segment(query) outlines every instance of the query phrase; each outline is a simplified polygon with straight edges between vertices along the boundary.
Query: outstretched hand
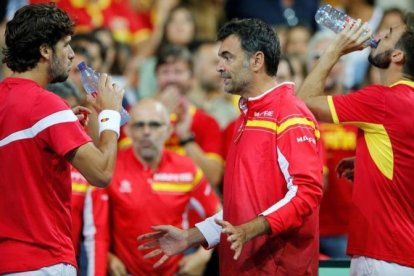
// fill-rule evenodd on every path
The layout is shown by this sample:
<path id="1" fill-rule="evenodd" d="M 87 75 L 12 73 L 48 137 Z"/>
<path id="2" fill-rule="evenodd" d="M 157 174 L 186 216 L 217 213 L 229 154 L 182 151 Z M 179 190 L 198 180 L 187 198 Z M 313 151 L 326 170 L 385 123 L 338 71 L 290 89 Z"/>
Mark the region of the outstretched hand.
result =
<path id="1" fill-rule="evenodd" d="M 155 232 L 144 234 L 138 237 L 138 241 L 147 241 L 138 247 L 139 250 L 147 250 L 151 249 L 151 251 L 144 255 L 144 259 L 151 258 L 163 254 L 163 256 L 155 263 L 153 267 L 156 268 L 160 266 L 167 261 L 169 257 L 177 254 L 182 252 L 190 246 L 188 243 L 186 238 L 187 236 L 185 231 L 170 225 L 160 225 L 158 226 L 154 226 L 151 228 L 157 232 Z"/>

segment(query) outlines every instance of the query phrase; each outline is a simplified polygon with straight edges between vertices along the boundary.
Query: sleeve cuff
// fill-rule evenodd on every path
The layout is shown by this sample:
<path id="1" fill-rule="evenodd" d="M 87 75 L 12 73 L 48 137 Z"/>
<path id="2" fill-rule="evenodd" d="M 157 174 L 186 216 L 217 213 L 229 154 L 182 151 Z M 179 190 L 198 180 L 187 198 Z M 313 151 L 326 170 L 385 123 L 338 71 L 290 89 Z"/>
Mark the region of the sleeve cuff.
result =
<path id="1" fill-rule="evenodd" d="M 215 218 L 222 220 L 223 218 L 223 211 L 220 211 L 214 215 L 195 225 L 205 238 L 207 242 L 208 246 L 208 248 L 212 248 L 216 246 L 220 241 L 221 230 L 221 226 L 215 223 Z"/>

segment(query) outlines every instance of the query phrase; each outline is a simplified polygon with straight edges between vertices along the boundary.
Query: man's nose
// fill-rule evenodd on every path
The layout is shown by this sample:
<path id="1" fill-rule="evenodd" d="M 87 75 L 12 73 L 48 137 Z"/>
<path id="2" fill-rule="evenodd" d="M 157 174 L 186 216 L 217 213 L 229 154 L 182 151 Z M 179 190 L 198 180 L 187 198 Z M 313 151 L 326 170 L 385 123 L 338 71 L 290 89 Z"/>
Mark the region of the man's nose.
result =
<path id="1" fill-rule="evenodd" d="M 69 46 L 69 56 L 68 56 L 70 60 L 73 60 L 75 56 L 75 54 L 71 46 Z"/>
<path id="2" fill-rule="evenodd" d="M 224 72 L 224 68 L 222 62 L 223 61 L 219 61 L 217 64 L 216 69 L 216 71 L 220 73 L 223 72 Z"/>

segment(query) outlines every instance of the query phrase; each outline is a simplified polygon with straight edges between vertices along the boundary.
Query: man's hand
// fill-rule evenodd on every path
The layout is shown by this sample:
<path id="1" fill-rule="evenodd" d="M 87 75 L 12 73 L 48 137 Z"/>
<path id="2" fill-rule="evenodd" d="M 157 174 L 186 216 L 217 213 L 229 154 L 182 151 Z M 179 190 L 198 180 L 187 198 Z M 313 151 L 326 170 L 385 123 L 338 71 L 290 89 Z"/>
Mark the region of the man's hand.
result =
<path id="1" fill-rule="evenodd" d="M 169 85 L 163 90 L 158 92 L 157 99 L 162 102 L 165 107 L 166 107 L 170 114 L 172 113 L 176 113 L 176 111 L 181 101 L 182 95 L 181 95 L 179 87 L 178 87 L 174 85 Z"/>
<path id="2" fill-rule="evenodd" d="M 87 94 L 87 99 L 88 103 L 92 105 L 95 109 L 98 114 L 104 109 L 108 109 L 118 111 L 120 111 L 122 107 L 122 102 L 123 96 L 126 90 L 120 87 L 112 81 L 112 77 L 104 73 L 100 74 L 98 82 L 98 88 L 99 92 L 97 93 L 95 98 Z"/>
<path id="3" fill-rule="evenodd" d="M 85 107 L 81 106 L 77 106 L 73 108 L 72 109 L 73 113 L 77 116 L 82 126 L 87 126 L 89 120 L 89 114 L 93 113 L 92 112 L 91 110 Z"/>
<path id="4" fill-rule="evenodd" d="M 177 118 L 177 122 L 175 127 L 175 131 L 177 135 L 180 139 L 184 139 L 188 138 L 191 134 L 192 116 L 190 113 L 190 104 L 189 102 L 185 97 L 181 98 L 180 103 L 177 107 L 176 112 Z"/>
<path id="5" fill-rule="evenodd" d="M 328 47 L 326 51 L 329 52 L 336 52 L 340 56 L 344 55 L 351 52 L 361 50 L 365 48 L 364 42 L 368 40 L 371 37 L 372 33 L 367 24 L 368 23 L 362 23 L 359 18 L 354 24 L 346 24 L 343 30 L 337 35 L 333 41 Z"/>
<path id="6" fill-rule="evenodd" d="M 108 271 L 111 276 L 125 276 L 127 275 L 127 271 L 125 266 L 121 260 L 118 257 L 111 253 L 108 253 Z"/>
<path id="7" fill-rule="evenodd" d="M 336 169 L 337 174 L 338 178 L 344 178 L 348 180 L 349 181 L 353 182 L 354 178 L 354 171 L 355 157 L 351 157 L 349 158 L 345 158 L 340 161 L 337 166 Z"/>
<path id="8" fill-rule="evenodd" d="M 268 222 L 264 216 L 261 215 L 246 223 L 242 224 L 238 226 L 234 226 L 230 223 L 226 221 L 215 219 L 215 222 L 222 227 L 222 233 L 227 234 L 227 241 L 231 243 L 230 247 L 235 253 L 233 258 L 236 260 L 238 259 L 241 253 L 243 247 L 246 242 L 258 236 L 266 234 L 271 233 L 271 229 Z"/>
<path id="9" fill-rule="evenodd" d="M 203 273 L 210 258 L 212 253 L 212 250 L 205 250 L 204 248 L 200 247 L 199 248 L 195 253 L 187 255 L 181 260 L 179 266 L 179 270 L 177 274 L 179 276 L 190 276 L 203 275 Z"/>
<path id="10" fill-rule="evenodd" d="M 144 256 L 144 259 L 152 258 L 161 254 L 165 254 L 154 264 L 154 268 L 161 266 L 169 257 L 180 253 L 186 249 L 190 247 L 187 238 L 187 231 L 180 229 L 170 225 L 161 225 L 157 226 L 153 226 L 152 229 L 157 231 L 150 233 L 141 235 L 138 238 L 139 241 L 150 240 L 143 244 L 138 247 L 139 250 L 143 250 L 152 249 L 152 250 Z"/>
<path id="11" fill-rule="evenodd" d="M 233 257 L 235 261 L 236 260 L 238 259 L 241 253 L 244 244 L 248 241 L 247 236 L 242 226 L 234 226 L 230 223 L 226 221 L 217 219 L 214 221 L 222 227 L 222 233 L 228 234 L 227 235 L 227 241 L 231 243 L 230 247 L 235 253 Z"/>

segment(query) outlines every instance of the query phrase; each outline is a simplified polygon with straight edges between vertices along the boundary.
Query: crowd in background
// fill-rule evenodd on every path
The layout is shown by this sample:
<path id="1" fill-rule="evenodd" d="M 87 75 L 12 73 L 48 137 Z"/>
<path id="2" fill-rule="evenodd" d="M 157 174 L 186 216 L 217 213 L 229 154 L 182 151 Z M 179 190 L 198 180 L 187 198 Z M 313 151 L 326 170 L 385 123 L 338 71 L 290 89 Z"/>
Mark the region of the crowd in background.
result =
<path id="1" fill-rule="evenodd" d="M 205 178 L 219 196 L 222 188 L 222 173 L 225 165 L 226 151 L 234 130 L 234 120 L 239 116 L 238 97 L 224 93 L 219 75 L 216 69 L 219 45 L 216 41 L 216 32 L 223 23 L 232 18 L 257 17 L 272 25 L 279 36 L 283 54 L 277 74 L 278 83 L 293 81 L 297 89 L 332 39 L 333 33 L 318 26 L 313 18 L 320 4 L 329 3 L 344 11 L 353 18 L 359 18 L 368 23 L 377 38 L 391 27 L 402 23 L 404 11 L 414 9 L 412 1 L 334 0 L 321 2 L 316 0 L 242 1 L 206 0 L 56 0 L 56 4 L 71 15 L 76 24 L 76 31 L 72 38 L 71 45 L 75 54 L 69 80 L 63 83 L 51 85 L 48 89 L 60 95 L 72 106 L 87 104 L 77 64 L 83 60 L 96 71 L 110 73 L 118 84 L 126 89 L 123 105 L 128 110 L 132 110 L 137 103 L 146 98 L 155 98 L 164 105 L 169 113 L 173 130 L 171 136 L 165 139 L 166 148 L 191 158 L 202 171 Z M 131 269 L 124 265 L 132 261 L 116 256 L 120 246 L 112 243 L 118 239 L 112 236 L 121 234 L 113 224 L 120 221 L 117 216 L 124 215 L 139 220 L 139 215 L 125 214 L 130 206 L 116 206 L 116 197 L 102 190 L 89 187 L 85 179 L 75 169 L 72 174 L 72 184 L 74 243 L 79 252 L 81 266 L 86 262 L 83 272 L 90 273 L 90 255 L 88 244 L 96 241 L 98 255 L 94 255 L 95 274 L 104 274 L 107 269 L 112 275 L 123 275 Z M 321 123 L 320 128 L 325 151 L 324 176 L 324 194 L 320 210 L 320 259 L 347 259 L 346 251 L 348 214 L 352 195 L 352 182 L 337 177 L 335 168 L 341 159 L 355 155 L 357 127 Z M 334 67 L 325 84 L 325 94 L 330 95 L 347 94 L 367 84 L 380 83 L 378 69 L 370 66 L 367 60 L 369 48 L 346 56 Z M 185 255 L 197 254 L 197 260 L 191 263 L 185 258 L 179 263 L 183 275 L 201 274 L 204 269 L 207 276 L 217 272 L 213 259 L 207 264 L 212 252 L 203 252 L 195 250 Z M 192 201 L 188 206 L 199 212 L 193 213 L 186 209 L 182 227 L 189 227 L 202 218 L 211 215 L 220 208 L 216 201 L 210 205 Z M 26 4 L 51 2 L 42 0 L 10 0 L 1 2 L 0 11 L 1 22 L 0 31 L 4 31 L 5 25 L 16 9 Z M 134 140 L 129 129 L 125 126 L 119 140 L 119 149 L 124 150 L 133 146 Z M 11 74 L 8 68 L 2 63 L 1 80 Z M 120 180 L 120 189 L 127 193 L 130 185 Z M 94 219 L 93 233 L 89 232 L 90 214 Z M 0 35 L 0 46 L 4 47 L 3 35 Z M 137 240 L 129 242 L 136 248 L 138 244 Z M 88 214 L 91 202 L 95 205 Z M 210 198 L 216 200 L 214 193 Z M 211 210 L 206 213 L 199 210 Z M 159 202 L 148 202 L 155 205 Z"/>

